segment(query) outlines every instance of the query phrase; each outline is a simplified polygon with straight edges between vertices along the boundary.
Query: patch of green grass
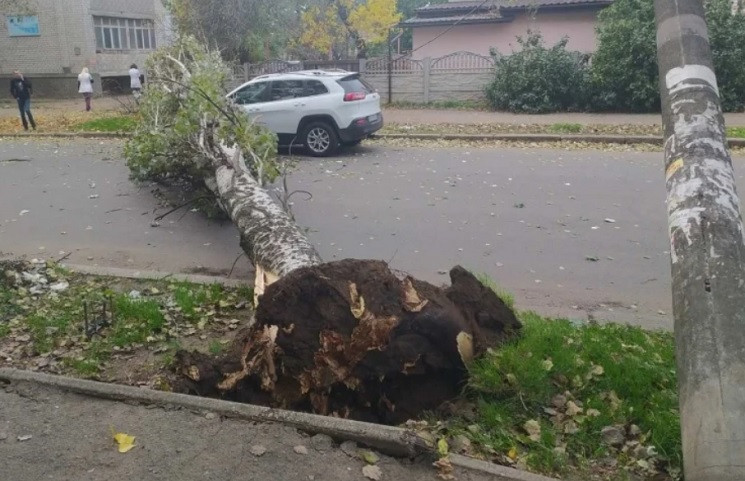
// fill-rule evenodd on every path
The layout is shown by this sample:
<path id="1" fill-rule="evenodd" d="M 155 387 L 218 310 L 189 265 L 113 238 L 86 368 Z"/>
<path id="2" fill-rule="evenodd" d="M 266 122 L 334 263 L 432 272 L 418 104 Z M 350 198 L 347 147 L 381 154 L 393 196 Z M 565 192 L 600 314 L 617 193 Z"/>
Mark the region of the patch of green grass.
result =
<path id="1" fill-rule="evenodd" d="M 10 334 L 10 328 L 8 324 L 4 323 L 0 323 L 0 338 L 2 338 Z"/>
<path id="2" fill-rule="evenodd" d="M 210 354 L 216 356 L 222 353 L 222 352 L 224 348 L 223 344 L 219 341 L 218 340 L 214 340 L 210 342 L 209 346 L 209 350 Z"/>
<path id="3" fill-rule="evenodd" d="M 580 133 L 584 127 L 581 124 L 571 123 L 554 123 L 548 127 L 548 131 L 554 133 Z"/>
<path id="4" fill-rule="evenodd" d="M 254 295 L 254 291 L 252 287 L 243 285 L 243 286 L 238 287 L 237 291 L 237 295 L 239 299 L 249 302 L 249 303 L 253 301 Z"/>
<path id="5" fill-rule="evenodd" d="M 225 297 L 225 290 L 223 286 L 219 284 L 212 284 L 207 286 L 188 283 L 184 282 L 174 284 L 173 297 L 174 301 L 186 318 L 192 320 L 198 318 L 200 314 L 208 308 L 220 303 Z"/>
<path id="6" fill-rule="evenodd" d="M 105 117 L 91 120 L 78 124 L 74 128 L 79 131 L 104 132 L 130 132 L 135 129 L 137 122 L 136 118 L 132 116 L 117 116 L 113 117 Z"/>
<path id="7" fill-rule="evenodd" d="M 466 432 L 477 444 L 490 446 L 503 454 L 514 448 L 532 469 L 548 474 L 562 474 L 568 455 L 576 467 L 589 460 L 597 460 L 609 454 L 609 448 L 602 443 L 600 432 L 606 426 L 635 424 L 641 428 L 645 445 L 652 445 L 675 469 L 681 466 L 681 446 L 674 358 L 674 343 L 671 333 L 646 331 L 637 327 L 614 325 L 590 325 L 577 327 L 567 320 L 549 320 L 532 313 L 522 314 L 524 329 L 521 337 L 493 352 L 471 366 L 470 392 L 479 400 L 478 423 L 481 429 L 475 434 Z M 552 399 L 569 392 L 568 400 L 581 404 L 582 412 L 555 424 L 544 408 L 553 408 Z M 523 426 L 527 420 L 535 420 L 541 424 L 541 438 L 536 441 L 530 440 Z M 566 433 L 566 420 L 571 418 L 578 429 L 576 433 Z M 566 455 L 555 450 L 557 443 L 566 446 Z"/>
<path id="8" fill-rule="evenodd" d="M 730 138 L 745 138 L 745 127 L 731 127 L 727 128 L 727 136 Z"/>
<path id="9" fill-rule="evenodd" d="M 167 349 L 161 358 L 163 366 L 167 368 L 172 366 L 175 360 L 175 353 L 183 348 L 177 340 L 172 340 L 168 342 Z"/>
<path id="10" fill-rule="evenodd" d="M 104 340 L 94 340 L 88 344 L 84 351 L 82 356 L 74 358 L 69 357 L 63 359 L 63 363 L 77 374 L 85 377 L 89 377 L 99 373 L 101 371 L 103 363 L 107 361 L 111 356 L 111 347 L 109 343 Z"/>
<path id="11" fill-rule="evenodd" d="M 44 353 L 52 351 L 55 347 L 56 340 L 67 335 L 70 328 L 73 327 L 73 322 L 76 317 L 74 308 L 50 312 L 46 311 L 37 312 L 26 319 L 26 323 L 29 329 L 35 351 L 39 353 Z"/>
<path id="12" fill-rule="evenodd" d="M 15 297 L 13 292 L 6 288 L 0 285 L 0 321 L 5 319 L 9 319 L 19 312 L 18 306 L 14 303 Z"/>
<path id="13" fill-rule="evenodd" d="M 121 347 L 131 344 L 145 342 L 148 337 L 159 334 L 165 324 L 165 318 L 157 301 L 144 299 L 131 299 L 128 295 L 120 294 L 114 298 L 116 320 L 107 337 L 113 345 Z"/>
<path id="14" fill-rule="evenodd" d="M 478 280 L 486 287 L 491 289 L 510 309 L 514 309 L 514 296 L 509 292 L 501 288 L 485 273 L 478 273 L 480 274 L 475 274 Z"/>
<path id="15" fill-rule="evenodd" d="M 179 284 L 173 294 L 174 301 L 181 310 L 183 315 L 188 318 L 192 318 L 196 317 L 197 309 L 201 310 L 201 305 L 207 300 L 207 295 L 203 289 L 189 284 Z"/>

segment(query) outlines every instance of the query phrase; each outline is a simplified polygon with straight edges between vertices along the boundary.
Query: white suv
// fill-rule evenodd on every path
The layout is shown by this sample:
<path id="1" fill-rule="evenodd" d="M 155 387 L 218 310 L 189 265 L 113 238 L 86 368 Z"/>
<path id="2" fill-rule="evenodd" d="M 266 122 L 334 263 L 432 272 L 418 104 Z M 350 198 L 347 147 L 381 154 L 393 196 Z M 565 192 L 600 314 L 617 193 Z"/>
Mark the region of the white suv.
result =
<path id="1" fill-rule="evenodd" d="M 325 156 L 333 154 L 340 145 L 356 145 L 382 127 L 383 121 L 380 105 L 380 95 L 356 73 L 344 71 L 302 71 L 290 73 L 262 75 L 240 86 L 227 95 L 258 123 L 278 134 L 280 146 L 303 145 L 312 156 Z"/>

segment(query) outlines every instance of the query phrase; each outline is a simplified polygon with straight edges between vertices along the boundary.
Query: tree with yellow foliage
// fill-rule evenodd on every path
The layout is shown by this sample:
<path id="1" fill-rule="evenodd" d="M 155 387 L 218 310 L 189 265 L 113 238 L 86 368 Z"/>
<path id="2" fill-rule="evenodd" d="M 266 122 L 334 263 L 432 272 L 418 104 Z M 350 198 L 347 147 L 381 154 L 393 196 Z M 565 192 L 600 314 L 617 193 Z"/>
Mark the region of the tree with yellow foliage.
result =
<path id="1" fill-rule="evenodd" d="M 312 6 L 301 14 L 301 34 L 297 42 L 302 46 L 332 56 L 335 47 L 339 45 L 345 45 L 351 40 L 354 44 L 358 58 L 367 58 L 368 45 L 384 42 L 387 37 L 389 29 L 396 25 L 401 19 L 401 14 L 397 11 L 396 0 L 329 0 L 326 4 Z"/>

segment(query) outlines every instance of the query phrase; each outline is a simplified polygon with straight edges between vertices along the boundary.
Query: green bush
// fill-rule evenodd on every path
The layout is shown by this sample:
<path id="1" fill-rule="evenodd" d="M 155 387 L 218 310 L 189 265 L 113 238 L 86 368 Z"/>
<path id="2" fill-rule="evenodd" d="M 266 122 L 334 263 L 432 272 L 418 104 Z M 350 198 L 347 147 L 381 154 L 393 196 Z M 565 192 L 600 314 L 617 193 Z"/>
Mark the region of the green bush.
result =
<path id="1" fill-rule="evenodd" d="M 527 37 L 517 37 L 521 50 L 504 57 L 493 50 L 496 69 L 494 78 L 486 88 L 487 99 L 493 108 L 512 112 L 541 113 L 584 109 L 586 100 L 588 80 L 588 73 L 585 56 L 577 52 L 566 50 L 567 37 L 548 49 L 541 35 L 529 31 Z"/>
<path id="2" fill-rule="evenodd" d="M 591 105 L 592 110 L 610 110 L 639 112 L 658 111 L 660 107 L 658 84 L 658 70 L 656 54 L 656 31 L 654 15 L 653 0 L 617 0 L 611 5 L 600 12 L 597 30 L 599 43 L 597 52 L 593 55 L 591 70 L 592 86 L 594 93 Z M 730 0 L 708 0 L 705 5 L 711 46 L 723 107 L 725 111 L 742 110 L 745 101 L 745 16 L 740 12 L 733 14 Z"/>
<path id="3" fill-rule="evenodd" d="M 709 35 L 715 69 L 718 81 L 723 111 L 742 111 L 745 106 L 745 16 L 741 8 L 733 15 L 730 0 L 710 0 L 706 5 L 707 22 L 709 27 Z M 742 2 L 738 1 L 738 5 L 742 7 Z"/>

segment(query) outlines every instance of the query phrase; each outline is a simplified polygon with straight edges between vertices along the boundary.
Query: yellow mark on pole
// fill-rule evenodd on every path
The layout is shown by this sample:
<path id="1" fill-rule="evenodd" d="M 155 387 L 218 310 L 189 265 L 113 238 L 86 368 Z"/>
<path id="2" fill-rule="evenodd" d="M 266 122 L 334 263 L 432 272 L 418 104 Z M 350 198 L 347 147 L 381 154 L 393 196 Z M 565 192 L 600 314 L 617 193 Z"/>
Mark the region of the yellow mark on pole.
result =
<path id="1" fill-rule="evenodd" d="M 679 158 L 670 163 L 666 170 L 666 180 L 668 180 L 684 165 L 683 158 Z"/>

